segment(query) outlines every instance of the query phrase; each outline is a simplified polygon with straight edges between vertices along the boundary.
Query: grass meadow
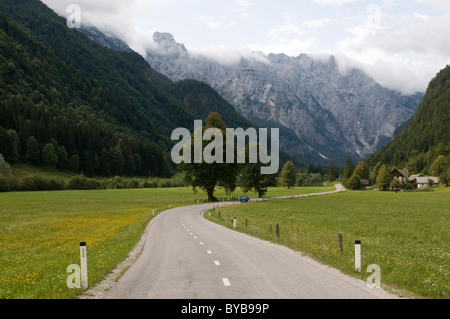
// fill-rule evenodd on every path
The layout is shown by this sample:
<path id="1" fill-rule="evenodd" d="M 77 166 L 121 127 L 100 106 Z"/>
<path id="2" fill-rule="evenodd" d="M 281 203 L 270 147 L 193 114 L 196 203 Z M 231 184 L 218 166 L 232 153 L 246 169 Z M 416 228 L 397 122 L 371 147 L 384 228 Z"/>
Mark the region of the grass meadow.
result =
<path id="1" fill-rule="evenodd" d="M 450 294 L 450 188 L 440 188 L 433 192 L 407 192 L 349 191 L 332 195 L 242 204 L 220 208 L 221 214 L 220 219 L 217 212 L 206 218 L 233 229 L 233 217 L 237 219 L 236 230 L 285 246 L 309 256 L 318 261 L 339 269 L 344 273 L 366 280 L 372 274 L 365 271 L 370 264 L 378 264 L 381 269 L 381 286 L 404 297 L 423 298 L 448 299 Z M 362 270 L 360 274 L 354 270 L 354 240 L 361 240 L 362 258 Z M 343 254 L 339 249 L 338 234 L 343 234 Z M 275 224 L 279 224 L 279 238 L 275 234 Z"/>
<path id="2" fill-rule="evenodd" d="M 208 198 L 203 192 L 194 193 L 191 188 L 166 188 L 162 189 L 133 189 L 77 191 L 25 192 L 0 193 L 0 299 L 59 299 L 76 298 L 83 291 L 67 288 L 66 281 L 68 277 L 67 266 L 80 263 L 79 242 L 87 241 L 88 275 L 90 288 L 98 283 L 125 258 L 139 240 L 153 216 L 152 209 L 159 213 L 169 208 L 169 204 L 173 207 L 195 204 L 195 200 Z M 329 187 L 299 189 L 271 188 L 267 196 L 271 197 L 304 193 L 328 191 Z M 216 196 L 227 197 L 223 190 L 218 189 Z M 243 194 L 238 190 L 232 196 L 239 196 Z"/>

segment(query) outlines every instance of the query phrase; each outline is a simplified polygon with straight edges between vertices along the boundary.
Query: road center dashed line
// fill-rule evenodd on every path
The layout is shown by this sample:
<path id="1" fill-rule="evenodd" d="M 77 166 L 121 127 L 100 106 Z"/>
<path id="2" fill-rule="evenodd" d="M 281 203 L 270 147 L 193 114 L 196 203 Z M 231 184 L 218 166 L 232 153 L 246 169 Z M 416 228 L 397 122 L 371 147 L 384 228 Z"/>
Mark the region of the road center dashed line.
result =
<path id="1" fill-rule="evenodd" d="M 216 260 L 214 262 L 216 266 L 220 266 L 220 262 Z"/>
<path id="2" fill-rule="evenodd" d="M 231 286 L 231 284 L 228 278 L 222 278 L 223 282 L 225 286 Z"/>
<path id="3" fill-rule="evenodd" d="M 213 253 L 209 250 L 207 250 L 207 253 L 211 255 Z"/>

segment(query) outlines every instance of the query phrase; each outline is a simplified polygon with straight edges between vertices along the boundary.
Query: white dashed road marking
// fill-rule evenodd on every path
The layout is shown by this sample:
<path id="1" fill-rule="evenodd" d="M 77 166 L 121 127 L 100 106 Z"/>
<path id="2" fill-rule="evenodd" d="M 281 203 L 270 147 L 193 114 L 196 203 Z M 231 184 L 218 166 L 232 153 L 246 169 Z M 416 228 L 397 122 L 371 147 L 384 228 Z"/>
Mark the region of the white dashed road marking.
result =
<path id="1" fill-rule="evenodd" d="M 231 284 L 228 278 L 224 278 L 222 279 L 225 286 L 231 286 Z"/>

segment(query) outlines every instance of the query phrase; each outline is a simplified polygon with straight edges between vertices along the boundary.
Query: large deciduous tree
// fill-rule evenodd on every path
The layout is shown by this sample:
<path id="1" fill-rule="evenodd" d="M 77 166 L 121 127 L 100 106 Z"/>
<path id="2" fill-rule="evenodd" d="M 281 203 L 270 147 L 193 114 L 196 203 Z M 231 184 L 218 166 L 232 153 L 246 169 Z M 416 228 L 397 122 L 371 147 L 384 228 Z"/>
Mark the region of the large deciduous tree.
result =
<path id="1" fill-rule="evenodd" d="M 268 192 L 268 187 L 272 186 L 276 186 L 276 175 L 264 174 L 261 173 L 261 167 L 265 164 L 262 164 L 258 159 L 257 163 L 250 163 L 249 158 L 250 147 L 247 144 L 246 151 L 246 163 L 248 164 L 243 165 L 240 171 L 239 184 L 242 188 L 244 192 L 254 191 L 257 192 L 259 198 L 261 198 Z"/>
<path id="2" fill-rule="evenodd" d="M 281 174 L 281 180 L 283 184 L 289 188 L 293 187 L 295 186 L 296 178 L 296 170 L 295 166 L 292 161 L 288 161 L 283 167 Z"/>
<path id="3" fill-rule="evenodd" d="M 382 165 L 379 171 L 376 181 L 377 185 L 380 190 L 385 191 L 389 189 L 393 177 L 390 171 L 386 165 Z"/>
<path id="4" fill-rule="evenodd" d="M 201 128 L 201 137 L 209 129 L 218 129 L 217 133 L 221 133 L 222 137 L 222 141 L 218 140 L 221 136 L 212 135 L 210 140 L 204 140 L 202 137 L 202 150 L 207 149 L 211 151 L 211 157 L 215 157 L 218 153 L 222 152 L 223 163 L 216 161 L 208 164 L 203 155 L 201 163 L 196 163 L 192 160 L 191 163 L 184 163 L 180 164 L 180 169 L 184 169 L 186 172 L 185 178 L 188 184 L 195 189 L 199 188 L 206 192 L 208 196 L 208 201 L 218 201 L 214 194 L 217 185 L 223 186 L 227 193 L 233 192 L 237 186 L 237 176 L 239 167 L 235 159 L 234 163 L 225 163 L 225 159 L 227 154 L 226 139 L 226 126 L 219 114 L 215 112 L 210 113 L 206 121 L 206 125 Z M 191 158 L 195 159 L 195 134 L 200 132 L 194 132 L 191 137 Z M 236 151 L 234 147 L 234 158 L 236 155 Z"/>

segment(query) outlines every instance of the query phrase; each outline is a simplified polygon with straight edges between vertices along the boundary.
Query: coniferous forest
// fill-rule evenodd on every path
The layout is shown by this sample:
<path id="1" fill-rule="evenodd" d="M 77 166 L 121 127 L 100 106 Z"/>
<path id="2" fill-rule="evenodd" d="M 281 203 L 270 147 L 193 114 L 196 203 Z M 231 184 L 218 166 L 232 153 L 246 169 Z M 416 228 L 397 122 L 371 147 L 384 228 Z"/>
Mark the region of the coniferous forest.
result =
<path id="1" fill-rule="evenodd" d="M 138 53 L 113 51 L 96 43 L 77 30 L 67 28 L 65 20 L 51 11 L 41 1 L 27 0 L 1 0 L 0 5 L 0 71 L 2 75 L 0 81 L 0 152 L 9 164 L 20 162 L 67 169 L 90 176 L 97 174 L 106 176 L 119 175 L 130 175 L 164 177 L 170 176 L 175 171 L 168 155 L 171 148 L 170 133 L 174 128 L 181 127 L 192 128 L 194 119 L 206 119 L 205 109 L 220 111 L 228 124 L 246 128 L 252 124 L 241 116 L 211 88 L 200 82 L 192 81 L 176 85 L 152 69 Z"/>
<path id="2" fill-rule="evenodd" d="M 391 142 L 385 146 L 378 152 L 369 158 L 367 162 L 370 166 L 374 166 L 380 162 L 384 164 L 399 168 L 408 168 L 410 172 L 429 174 L 433 174 L 431 167 L 439 156 L 444 156 L 449 164 L 450 162 L 450 132 L 449 128 L 450 118 L 450 65 L 441 70 L 430 83 L 425 96 L 415 115 L 405 126 Z"/>

